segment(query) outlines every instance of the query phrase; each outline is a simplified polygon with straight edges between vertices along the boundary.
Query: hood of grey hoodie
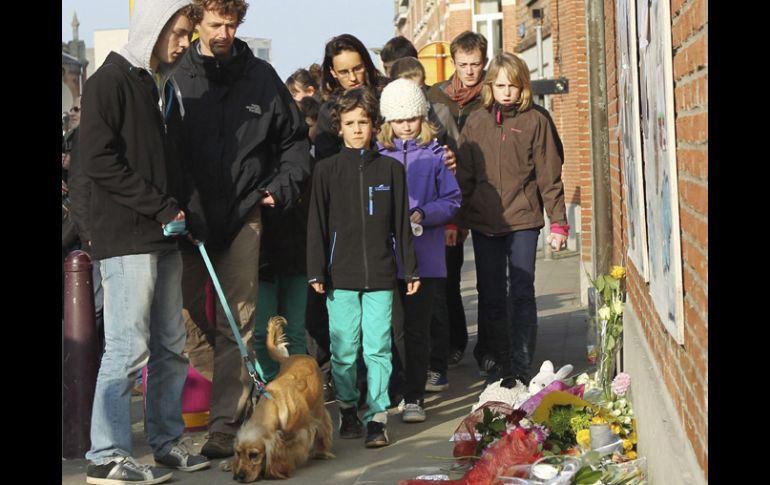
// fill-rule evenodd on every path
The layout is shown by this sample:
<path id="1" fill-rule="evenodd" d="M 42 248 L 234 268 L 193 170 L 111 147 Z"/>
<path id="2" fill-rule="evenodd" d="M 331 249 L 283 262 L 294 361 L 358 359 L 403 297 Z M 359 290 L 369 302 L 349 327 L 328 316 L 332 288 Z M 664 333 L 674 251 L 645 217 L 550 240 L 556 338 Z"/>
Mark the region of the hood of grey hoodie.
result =
<path id="1" fill-rule="evenodd" d="M 158 74 L 160 78 L 160 86 L 165 85 L 183 56 L 179 56 L 173 64 L 159 63 L 157 74 L 150 69 L 150 60 L 156 43 L 167 22 L 182 8 L 190 4 L 192 0 L 135 0 L 129 27 L 129 35 L 127 44 L 121 49 L 120 54 L 133 65 L 146 70 L 154 75 Z M 172 78 L 174 89 L 181 106 L 181 93 Z M 165 96 L 164 89 L 159 90 L 165 107 Z"/>

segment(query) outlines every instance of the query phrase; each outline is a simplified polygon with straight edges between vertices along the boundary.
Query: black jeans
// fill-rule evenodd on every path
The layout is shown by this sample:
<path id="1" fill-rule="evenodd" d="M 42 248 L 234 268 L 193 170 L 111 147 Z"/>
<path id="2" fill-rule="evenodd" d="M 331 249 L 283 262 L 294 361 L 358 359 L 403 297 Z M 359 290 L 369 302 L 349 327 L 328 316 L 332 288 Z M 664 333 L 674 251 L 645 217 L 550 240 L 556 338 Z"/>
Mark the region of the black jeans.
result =
<path id="1" fill-rule="evenodd" d="M 420 278 L 421 286 L 417 293 L 410 296 L 406 295 L 406 283 L 402 280 L 398 280 L 398 290 L 397 294 L 403 305 L 404 313 L 404 341 L 406 353 L 405 384 L 403 394 L 406 402 L 417 402 L 423 399 L 430 356 L 429 347 L 431 339 L 430 332 L 431 320 L 434 296 L 437 286 L 437 278 Z"/>
<path id="2" fill-rule="evenodd" d="M 521 230 L 502 236 L 492 237 L 473 231 L 472 235 L 477 274 L 479 325 L 480 332 L 485 329 L 489 345 L 503 373 L 524 374 L 529 375 L 532 357 L 535 349 L 537 330 L 537 312 L 534 287 L 536 250 L 539 230 Z"/>

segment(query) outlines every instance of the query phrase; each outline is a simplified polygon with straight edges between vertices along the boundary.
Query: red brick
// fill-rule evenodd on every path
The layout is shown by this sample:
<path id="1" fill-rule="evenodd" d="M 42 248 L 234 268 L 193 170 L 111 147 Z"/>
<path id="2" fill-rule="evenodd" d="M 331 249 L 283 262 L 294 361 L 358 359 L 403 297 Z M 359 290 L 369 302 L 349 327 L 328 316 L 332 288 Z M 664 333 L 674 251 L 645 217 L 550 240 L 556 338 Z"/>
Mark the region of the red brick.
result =
<path id="1" fill-rule="evenodd" d="M 674 79 L 679 79 L 686 75 L 695 71 L 698 69 L 707 65 L 707 36 L 705 32 L 698 32 L 691 44 L 681 48 L 676 54 L 673 59 Z"/>
<path id="2" fill-rule="evenodd" d="M 681 205 L 680 206 L 680 225 L 688 235 L 692 235 L 696 242 L 705 248 L 708 248 L 708 223 L 703 221 L 698 217 L 696 217 L 696 213 L 693 208 Z M 703 218 L 703 213 L 699 215 Z"/>
<path id="3" fill-rule="evenodd" d="M 693 177 L 703 180 L 705 183 L 708 179 L 708 153 L 706 149 L 683 149 L 681 148 L 677 150 L 677 162 L 680 172 L 690 175 Z"/>
<path id="4" fill-rule="evenodd" d="M 693 114 L 680 114 L 676 122 L 677 143 L 687 142 L 691 143 L 708 142 L 708 112 L 700 112 Z"/>
<path id="5" fill-rule="evenodd" d="M 691 267 L 694 272 L 708 285 L 708 260 L 707 255 L 702 252 L 702 250 L 695 246 L 693 242 L 690 241 L 686 238 L 682 238 L 682 251 L 683 267 Z M 683 232 L 688 235 L 687 228 L 683 228 Z M 693 284 L 698 284 L 700 283 L 693 282 Z M 687 289 L 687 285 L 685 285 L 685 289 Z"/>
<path id="6" fill-rule="evenodd" d="M 708 212 L 708 187 L 689 180 L 684 180 L 680 177 L 678 187 L 679 185 L 680 197 L 681 201 L 698 212 L 704 214 Z"/>

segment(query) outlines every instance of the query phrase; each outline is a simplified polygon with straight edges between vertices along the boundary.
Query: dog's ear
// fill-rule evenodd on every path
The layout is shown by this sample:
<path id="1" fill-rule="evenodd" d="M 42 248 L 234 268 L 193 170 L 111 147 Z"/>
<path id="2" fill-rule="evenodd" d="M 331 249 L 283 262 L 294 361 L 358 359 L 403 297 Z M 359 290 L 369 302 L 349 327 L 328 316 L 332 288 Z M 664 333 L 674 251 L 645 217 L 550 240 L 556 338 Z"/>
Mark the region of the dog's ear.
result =
<path id="1" fill-rule="evenodd" d="M 303 398 L 299 398 L 290 392 L 286 392 L 281 400 L 277 401 L 278 411 L 278 416 L 281 430 L 285 432 L 290 432 L 295 431 L 297 427 L 300 427 L 310 413 L 306 402 Z"/>

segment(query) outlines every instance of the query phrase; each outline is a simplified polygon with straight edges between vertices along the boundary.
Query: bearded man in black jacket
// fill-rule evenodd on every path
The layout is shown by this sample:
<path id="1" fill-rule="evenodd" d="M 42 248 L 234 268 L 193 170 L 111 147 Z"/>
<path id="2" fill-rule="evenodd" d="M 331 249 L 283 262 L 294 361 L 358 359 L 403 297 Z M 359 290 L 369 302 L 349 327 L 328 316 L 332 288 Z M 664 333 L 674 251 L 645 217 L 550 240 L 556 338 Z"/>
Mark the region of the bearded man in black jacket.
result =
<path id="1" fill-rule="evenodd" d="M 233 455 L 233 438 L 244 418 L 253 383 L 240 357 L 236 339 L 242 338 L 250 350 L 250 359 L 254 360 L 251 341 L 255 323 L 261 230 L 261 206 L 287 207 L 292 205 L 300 192 L 299 184 L 309 176 L 310 163 L 306 127 L 290 93 L 269 63 L 255 57 L 246 43 L 234 37 L 249 5 L 242 0 L 193 0 L 193 19 L 200 38 L 192 43 L 175 76 L 181 90 L 186 110 L 184 124 L 187 150 L 183 157 L 184 168 L 196 188 L 190 195 L 188 224 L 194 236 L 204 242 L 241 335 L 233 335 L 221 304 L 217 302 L 216 323 L 208 322 L 205 310 L 205 286 L 207 275 L 203 260 L 194 248 L 184 251 L 183 295 L 188 338 L 187 350 L 193 365 L 206 375 L 211 373 L 213 355 L 212 397 L 209 418 L 209 438 L 200 451 L 210 459 Z"/>

